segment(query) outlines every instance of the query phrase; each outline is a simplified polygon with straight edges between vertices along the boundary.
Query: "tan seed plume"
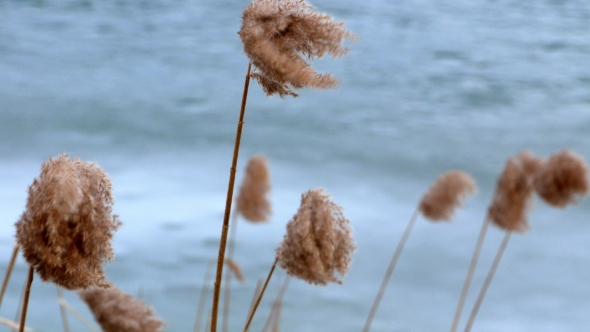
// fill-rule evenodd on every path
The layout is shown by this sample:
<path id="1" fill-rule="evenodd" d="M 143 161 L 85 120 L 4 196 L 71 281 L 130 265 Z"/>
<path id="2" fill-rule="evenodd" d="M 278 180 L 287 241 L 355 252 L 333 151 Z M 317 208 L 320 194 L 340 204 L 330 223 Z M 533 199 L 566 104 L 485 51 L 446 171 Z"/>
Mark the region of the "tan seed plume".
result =
<path id="1" fill-rule="evenodd" d="M 585 196 L 588 192 L 588 166 L 582 157 L 569 150 L 562 150 L 549 158 L 540 169 L 535 179 L 535 189 L 539 196 L 546 202 L 551 205 L 562 208 L 571 203 L 576 203 L 578 197 Z"/>
<path id="2" fill-rule="evenodd" d="M 312 284 L 325 285 L 330 282 L 342 283 L 337 277 L 338 273 L 342 278 L 349 269 L 352 253 L 356 248 L 352 235 L 352 230 L 349 225 L 349 221 L 343 214 L 342 208 L 331 201 L 330 196 L 321 189 L 312 189 L 302 195 L 300 208 L 287 225 L 287 232 L 276 252 L 279 265 L 286 270 L 289 275 L 302 279 Z"/>
<path id="3" fill-rule="evenodd" d="M 526 232 L 530 227 L 528 222 L 527 213 L 532 204 L 533 195 L 533 181 L 537 172 L 543 163 L 542 159 L 535 157 L 529 151 L 524 151 L 508 159 L 504 169 L 497 182 L 496 191 L 491 204 L 488 209 L 488 217 L 494 224 L 500 228 L 510 232 Z"/>
<path id="4" fill-rule="evenodd" d="M 423 197 L 419 205 L 419 209 L 424 217 L 432 221 L 436 221 L 443 220 L 450 221 L 455 211 L 469 195 L 474 194 L 477 190 L 474 180 L 467 173 L 460 171 L 449 171 L 440 176 L 434 183 Z"/>
<path id="5" fill-rule="evenodd" d="M 104 276 L 103 264 L 113 259 L 113 252 L 110 242 L 116 229 L 121 225 L 117 216 L 112 214 L 113 198 L 111 192 L 111 183 L 105 172 L 95 164 L 85 162 L 77 158 L 68 159 L 67 155 L 63 154 L 55 159 L 51 159 L 43 164 L 40 175 L 29 188 L 26 209 L 16 224 L 16 237 L 26 261 L 33 266 L 43 281 L 50 281 L 71 290 L 93 286 L 109 287 Z"/>
<path id="6" fill-rule="evenodd" d="M 334 88 L 338 86 L 338 80 L 329 74 L 318 74 L 308 63 L 306 59 L 319 58 L 327 54 L 337 57 L 345 55 L 349 49 L 342 47 L 343 39 L 355 39 L 353 34 L 344 29 L 344 23 L 333 21 L 332 17 L 320 12 L 314 12 L 311 5 L 303 0 L 254 0 L 243 10 L 242 25 L 239 34 L 244 46 L 244 50 L 256 70 L 251 76 L 256 79 L 268 95 L 278 94 L 282 97 L 289 95 L 298 96 L 291 89 L 305 87 L 322 89 L 329 88 Z"/>
<path id="7" fill-rule="evenodd" d="M 160 318 L 156 317 L 153 309 L 145 305 L 142 301 L 136 300 L 129 294 L 123 292 L 115 287 L 107 288 L 92 288 L 79 292 L 79 296 L 86 302 L 100 326 L 104 332 L 156 332 L 163 331 L 165 324 Z"/>
<path id="8" fill-rule="evenodd" d="M 236 209 L 243 217 L 252 222 L 262 222 L 267 221 L 271 214 L 271 205 L 267 197 L 267 195 L 271 189 L 269 171 L 267 165 L 267 160 L 263 155 L 252 156 L 247 165 L 245 176 L 240 188 L 238 196 L 236 200 Z"/>
<path id="9" fill-rule="evenodd" d="M 245 282 L 245 278 L 243 272 L 243 271 L 239 265 L 234 260 L 230 258 L 225 258 L 224 262 L 228 267 L 235 277 L 240 283 L 244 283 Z"/>

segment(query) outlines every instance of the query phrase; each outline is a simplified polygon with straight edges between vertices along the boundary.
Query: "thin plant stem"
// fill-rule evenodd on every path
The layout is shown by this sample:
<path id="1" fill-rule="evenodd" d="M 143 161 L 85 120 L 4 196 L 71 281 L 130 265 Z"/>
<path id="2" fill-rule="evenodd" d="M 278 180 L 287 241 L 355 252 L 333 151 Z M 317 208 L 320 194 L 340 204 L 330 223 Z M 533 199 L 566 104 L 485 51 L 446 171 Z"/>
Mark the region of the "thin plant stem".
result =
<path id="1" fill-rule="evenodd" d="M 274 303 L 268 318 L 262 330 L 264 332 L 271 328 L 271 325 L 272 321 L 276 318 L 273 318 L 282 302 L 282 300 L 288 286 L 291 277 L 287 275 L 280 289 L 276 299 Z"/>
<path id="2" fill-rule="evenodd" d="M 255 303 L 262 288 L 264 281 L 264 279 L 263 278 L 259 278 L 255 289 L 254 292 L 248 312 L 248 316 L 247 319 L 249 319 L 250 315 L 251 314 Z"/>
<path id="3" fill-rule="evenodd" d="M 89 330 L 93 332 L 98 332 L 98 330 L 86 319 L 68 303 L 64 298 L 58 300 L 60 305 L 61 306 L 65 309 L 73 316 L 78 320 Z"/>
<path id="4" fill-rule="evenodd" d="M 461 315 L 465 302 L 471 283 L 478 261 L 485 237 L 488 227 L 490 219 L 486 218 L 482 226 L 471 261 L 467 275 L 465 281 L 463 285 L 462 290 L 458 304 L 456 310 L 453 322 L 451 329 L 451 332 L 456 332 L 458 327 Z"/>
<path id="5" fill-rule="evenodd" d="M 60 307 L 60 311 L 63 325 L 64 329 L 64 332 L 69 332 L 70 330 L 68 319 L 67 312 L 65 308 L 62 304 L 64 301 L 63 293 L 61 289 L 57 284 L 56 288 L 58 296 L 58 303 Z"/>
<path id="6" fill-rule="evenodd" d="M 8 319 L 1 317 L 0 318 L 0 324 L 2 324 L 6 326 L 12 328 L 10 329 L 17 330 L 19 327 L 19 323 L 17 323 Z M 33 329 L 26 327 L 25 327 L 25 332 L 33 331 L 31 330 Z"/>
<path id="7" fill-rule="evenodd" d="M 367 319 L 366 323 L 364 327 L 363 332 L 368 332 L 370 328 L 378 307 L 383 296 L 388 283 L 390 278 L 392 274 L 406 242 L 411 232 L 419 214 L 419 210 L 416 209 L 408 224 L 396 249 L 385 275 L 379 290 Z"/>
<path id="8" fill-rule="evenodd" d="M 512 232 L 508 231 L 505 236 L 502 242 L 495 258 L 488 274 L 481 289 L 475 304 L 470 315 L 466 326 L 464 331 L 469 332 L 474 322 L 480 307 L 482 303 L 488 288 L 496 271 L 509 240 Z"/>
<path id="9" fill-rule="evenodd" d="M 258 306 L 263 296 L 269 282 L 270 278 L 271 278 L 277 264 L 278 260 L 278 258 L 276 258 L 271 268 L 263 287 L 260 292 L 254 305 L 250 313 L 247 321 L 243 331 L 245 332 L 248 331 L 249 327 L 254 316 Z"/>
<path id="10" fill-rule="evenodd" d="M 15 315 L 15 317 L 14 321 L 16 322 L 20 321 L 21 318 L 22 308 L 24 300 L 25 292 L 27 287 L 27 283 L 25 282 L 22 289 L 20 298 Z M 18 332 L 19 326 L 18 324 L 17 327 L 12 329 L 12 331 L 10 332 Z"/>
<path id="11" fill-rule="evenodd" d="M 210 330 L 211 328 L 211 317 L 212 317 L 211 313 L 211 309 L 209 309 L 209 315 L 207 317 L 206 326 L 206 330 Z"/>
<path id="12" fill-rule="evenodd" d="M 19 249 L 19 244 L 15 243 L 14 247 L 9 263 L 5 276 L 3 281 L 1 290 L 0 291 L 0 306 L 1 306 L 3 298 L 5 294 L 14 265 L 16 260 Z"/>
<path id="13" fill-rule="evenodd" d="M 225 287 L 224 298 L 224 307 L 223 314 L 222 331 L 227 332 L 229 325 L 229 315 L 231 295 L 231 284 L 232 274 L 228 272 L 225 277 L 225 282 L 224 289 Z M 228 246 L 228 259 L 233 259 L 237 229 L 237 217 L 238 213 L 234 210 L 231 224 L 230 228 L 231 228 L 230 238 Z"/>
<path id="14" fill-rule="evenodd" d="M 230 215 L 233 196 L 235 177 L 238 159 L 242 130 L 243 125 L 250 78 L 251 66 L 249 62 L 245 81 L 240 113 L 237 128 L 233 156 L 230 172 L 224 217 L 222 228 L 217 265 L 216 276 L 214 286 L 211 325 L 211 332 L 216 332 L 217 326 L 217 320 L 221 285 L 224 263 L 225 252 L 228 232 Z"/>
<path id="15" fill-rule="evenodd" d="M 195 322 L 193 329 L 193 332 L 200 332 L 205 305 L 209 289 L 209 281 L 213 266 L 215 260 L 210 260 L 207 265 L 207 267 L 203 281 L 203 284 L 201 288 L 199 304 L 197 310 Z"/>
<path id="16" fill-rule="evenodd" d="M 19 332 L 23 332 L 25 327 L 27 311 L 29 301 L 30 291 L 33 280 L 34 273 L 34 269 L 32 265 L 31 267 L 30 265 L 28 274 L 27 285 L 25 291 L 23 306 L 21 319 L 20 323 Z"/>
<path id="17" fill-rule="evenodd" d="M 282 303 L 279 302 L 273 316 L 274 316 L 273 322 L 273 326 L 271 332 L 278 332 L 280 327 L 280 323 L 282 307 Z"/>

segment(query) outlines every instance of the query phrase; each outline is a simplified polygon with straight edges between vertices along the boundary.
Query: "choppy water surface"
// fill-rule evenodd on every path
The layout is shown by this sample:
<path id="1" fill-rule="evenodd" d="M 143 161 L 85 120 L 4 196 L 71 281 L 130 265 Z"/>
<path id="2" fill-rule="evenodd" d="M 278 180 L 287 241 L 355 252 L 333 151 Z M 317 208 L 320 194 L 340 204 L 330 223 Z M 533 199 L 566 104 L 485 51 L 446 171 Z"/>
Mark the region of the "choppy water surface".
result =
<path id="1" fill-rule="evenodd" d="M 373 325 L 373 331 L 443 331 L 448 330 L 475 240 L 505 158 L 525 148 L 544 156 L 567 147 L 590 159 L 590 4 L 583 1 L 457 1 L 445 3 L 427 0 L 389 1 L 313 1 L 313 5 L 345 23 L 359 38 L 344 59 L 319 61 L 316 67 L 342 78 L 342 88 L 332 91 L 302 91 L 300 98 L 267 98 L 256 85 L 251 85 L 243 139 L 239 178 L 246 158 L 259 152 L 269 157 L 272 176 L 274 217 L 268 225 L 252 225 L 240 221 L 236 258 L 246 272 L 247 282 L 233 288 L 231 331 L 241 329 L 257 278 L 266 275 L 287 223 L 298 207 L 300 194 L 311 187 L 324 187 L 351 219 L 359 249 L 343 285 L 316 287 L 294 280 L 284 298 L 283 331 L 360 331 L 391 255 L 421 195 L 441 172 L 458 167 L 474 175 L 480 189 L 450 225 L 419 221 L 408 242 Z M 237 34 L 245 1 L 173 0 L 139 1 L 0 1 L 0 212 L 0 255 L 4 269 L 12 248 L 15 222 L 24 208 L 27 188 L 44 160 L 63 152 L 99 163 L 113 179 L 117 212 L 125 224 L 115 236 L 116 260 L 107 267 L 108 276 L 124 291 L 141 295 L 168 324 L 168 331 L 191 331 L 206 263 L 216 255 L 237 116 L 247 61 Z M 532 232 L 512 239 L 473 331 L 583 331 L 589 326 L 590 226 L 587 221 L 590 204 L 585 201 L 564 210 L 553 210 L 538 202 L 531 214 Z M 33 287 L 28 324 L 42 331 L 58 331 L 62 328 L 54 288 L 37 280 Z M 0 316 L 14 317 L 27 268 L 21 259 L 17 265 Z M 474 283 L 479 288 L 503 234 L 491 229 Z M 277 272 L 252 329 L 261 329 L 285 273 Z M 89 320 L 91 316 L 73 292 L 66 296 Z M 72 317 L 73 330 L 85 329 Z"/>

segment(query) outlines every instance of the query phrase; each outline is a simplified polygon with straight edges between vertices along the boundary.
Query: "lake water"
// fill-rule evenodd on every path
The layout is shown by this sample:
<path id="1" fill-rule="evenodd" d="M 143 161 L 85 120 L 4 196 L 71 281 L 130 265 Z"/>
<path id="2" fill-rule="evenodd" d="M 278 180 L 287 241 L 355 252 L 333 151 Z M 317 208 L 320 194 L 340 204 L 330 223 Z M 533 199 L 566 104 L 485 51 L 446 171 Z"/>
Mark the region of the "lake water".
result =
<path id="1" fill-rule="evenodd" d="M 375 319 L 372 331 L 448 331 L 476 239 L 499 174 L 507 157 L 527 148 L 543 157 L 567 147 L 590 159 L 590 2 L 571 0 L 516 1 L 354 0 L 317 0 L 311 4 L 341 21 L 360 38 L 344 59 L 315 61 L 314 66 L 343 80 L 339 90 L 320 91 L 302 90 L 299 98 L 267 98 L 256 84 L 251 84 L 238 171 L 238 184 L 247 158 L 260 153 L 269 157 L 273 189 L 271 197 L 274 214 L 269 224 L 253 225 L 240 220 L 235 258 L 248 278 L 243 285 L 234 283 L 230 332 L 241 330 L 257 279 L 267 274 L 288 222 L 299 206 L 300 194 L 314 187 L 326 188 L 351 221 L 358 249 L 342 285 L 319 287 L 292 280 L 283 302 L 282 331 L 361 331 L 389 260 L 418 201 L 436 177 L 451 168 L 467 171 L 477 180 L 479 191 L 456 216 L 451 224 L 434 224 L 420 219 L 409 239 Z M 169 331 L 191 331 L 207 261 L 216 258 L 235 131 L 247 62 L 237 33 L 246 1 L 208 0 L 61 0 L 0 0 L 0 242 L 1 272 L 5 268 L 12 249 L 15 223 L 24 209 L 27 189 L 44 161 L 63 152 L 99 163 L 113 180 L 116 209 L 124 225 L 114 236 L 115 261 L 107 265 L 107 276 L 121 289 L 141 296 L 167 322 Z M 590 325 L 590 222 L 590 202 L 557 211 L 538 201 L 530 215 L 532 232 L 513 236 L 472 331 L 584 332 Z M 39 331 L 62 330 L 54 286 L 35 280 L 26 322 Z M 503 236 L 495 227 L 489 231 L 466 308 L 467 314 Z M 28 267 L 19 259 L 0 312 L 0 317 L 14 317 Z M 286 272 L 277 270 L 250 330 L 261 329 Z M 66 293 L 67 300 L 89 320 L 93 318 L 75 293 Z M 73 317 L 69 318 L 75 332 L 86 330 Z"/>

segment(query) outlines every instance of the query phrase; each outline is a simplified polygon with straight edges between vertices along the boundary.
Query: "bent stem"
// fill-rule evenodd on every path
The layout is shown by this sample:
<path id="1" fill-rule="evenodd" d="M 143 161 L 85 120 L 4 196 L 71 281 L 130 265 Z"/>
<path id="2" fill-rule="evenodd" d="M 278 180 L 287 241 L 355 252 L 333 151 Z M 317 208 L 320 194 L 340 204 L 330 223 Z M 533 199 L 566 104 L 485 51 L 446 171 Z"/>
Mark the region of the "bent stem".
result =
<path id="1" fill-rule="evenodd" d="M 247 321 L 243 331 L 245 332 L 249 330 L 248 329 L 250 325 L 258 306 L 263 296 L 269 282 L 270 278 L 271 278 L 277 264 L 278 260 L 278 258 L 276 258 L 271 268 L 267 278 L 262 289 L 261 290 L 253 307 L 250 313 Z"/>
<path id="2" fill-rule="evenodd" d="M 214 287 L 211 323 L 211 332 L 216 332 L 219 301 L 225 254 L 230 215 L 237 164 L 240 144 L 247 97 L 250 78 L 251 67 L 251 63 L 249 63 L 245 80 L 244 88 L 240 112 L 236 135 L 232 164 L 230 171 L 224 218 L 220 240 L 219 252 L 218 256 L 216 276 Z"/>
<path id="3" fill-rule="evenodd" d="M 481 289 L 475 304 L 470 315 L 469 319 L 464 331 L 469 332 L 473 324 L 483 300 L 487 290 L 496 271 L 509 240 L 512 232 L 508 231 L 505 236 L 503 240 L 496 256 L 488 274 Z"/>
<path id="4" fill-rule="evenodd" d="M 19 332 L 23 332 L 25 327 L 26 318 L 29 299 L 31 286 L 33 280 L 34 272 L 33 266 L 30 266 L 29 269 L 27 283 L 24 298 L 22 313 L 19 330 Z"/>
<path id="5" fill-rule="evenodd" d="M 224 332 L 228 332 L 229 320 L 230 301 L 231 281 L 232 273 L 226 273 L 225 281 L 224 304 L 222 330 Z M 237 230 L 237 213 L 234 209 L 233 216 L 231 226 L 230 225 L 231 231 L 230 238 L 228 246 L 228 259 L 233 259 L 234 250 L 235 246 L 235 241 Z"/>
<path id="6" fill-rule="evenodd" d="M 462 290 L 461 294 L 456 310 L 453 323 L 451 328 L 451 332 L 456 332 L 458 327 L 462 311 L 475 270 L 484 240 L 489 223 L 489 219 L 486 218 L 482 226 L 476 245 L 469 268 Z"/>
<path id="7" fill-rule="evenodd" d="M 395 251 L 391 261 L 385 275 L 368 317 L 366 323 L 364 327 L 363 332 L 368 332 L 386 288 L 389 280 L 406 242 L 419 214 L 418 208 L 414 213 L 410 220 L 402 237 Z"/>
<path id="8" fill-rule="evenodd" d="M 12 271 L 16 260 L 19 249 L 19 244 L 15 243 L 13 251 L 10 260 L 4 279 L 1 290 L 0 291 L 0 307 L 2 303 L 2 302 Z"/>

